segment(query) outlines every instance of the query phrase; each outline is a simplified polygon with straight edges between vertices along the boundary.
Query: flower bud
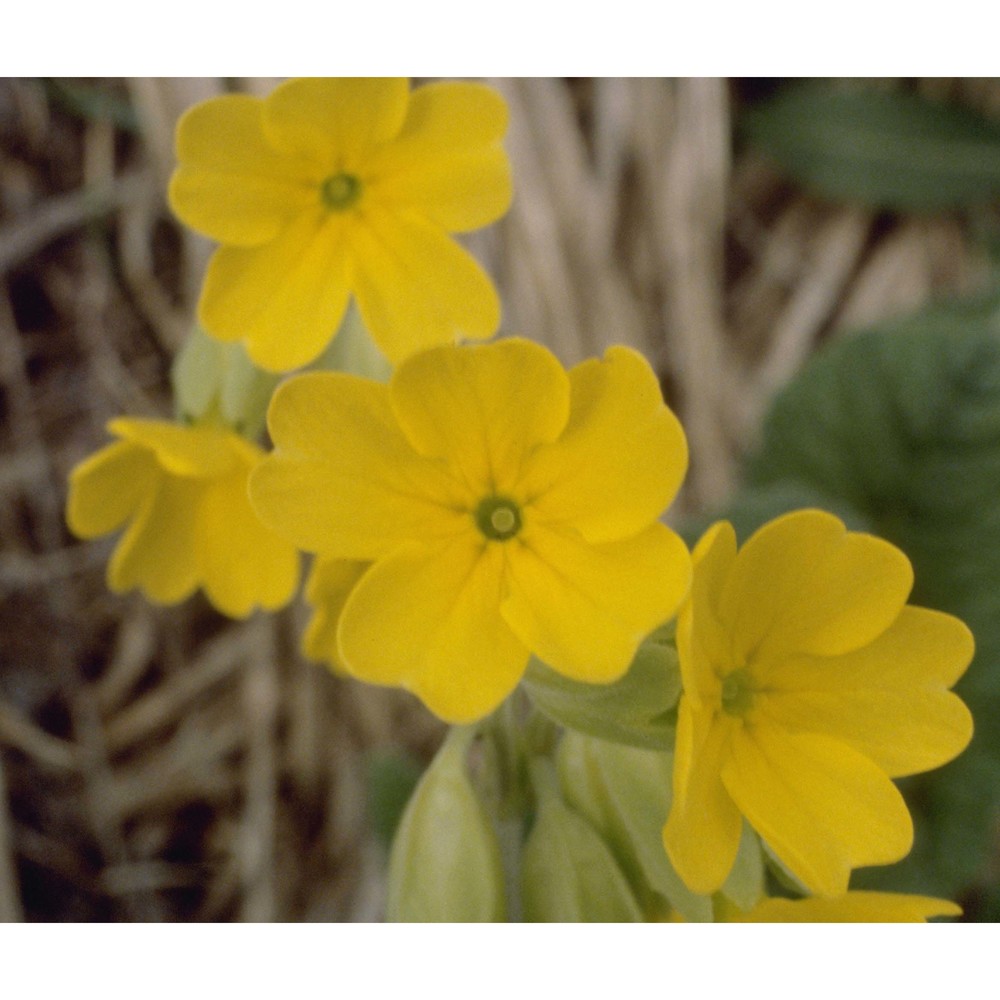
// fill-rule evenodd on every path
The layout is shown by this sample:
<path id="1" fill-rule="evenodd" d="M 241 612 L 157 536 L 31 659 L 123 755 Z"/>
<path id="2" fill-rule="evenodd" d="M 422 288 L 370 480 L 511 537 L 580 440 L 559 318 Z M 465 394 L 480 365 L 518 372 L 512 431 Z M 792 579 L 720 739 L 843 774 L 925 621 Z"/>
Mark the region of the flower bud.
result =
<path id="1" fill-rule="evenodd" d="M 524 847 L 521 870 L 523 918 L 529 922 L 636 922 L 642 920 L 642 913 L 625 877 L 613 855 L 599 834 L 588 821 L 562 801 L 551 765 L 547 760 L 533 761 L 532 774 L 538 798 L 537 818 Z"/>
<path id="2" fill-rule="evenodd" d="M 571 732 L 564 735 L 557 752 L 557 765 L 562 790 L 568 802 L 584 814 L 605 839 L 631 883 L 634 891 L 647 909 L 656 906 L 655 894 L 664 897 L 673 909 L 689 921 L 709 921 L 713 918 L 711 898 L 690 892 L 672 868 L 663 847 L 661 831 L 670 803 L 672 756 L 667 753 L 620 745 Z"/>
<path id="3" fill-rule="evenodd" d="M 474 732 L 470 729 L 453 729 L 418 785 L 402 817 L 390 854 L 387 917 L 391 922 L 479 922 L 502 921 L 505 916 L 503 877 L 499 846 L 490 821 L 469 780 L 466 769 L 466 753 Z"/>

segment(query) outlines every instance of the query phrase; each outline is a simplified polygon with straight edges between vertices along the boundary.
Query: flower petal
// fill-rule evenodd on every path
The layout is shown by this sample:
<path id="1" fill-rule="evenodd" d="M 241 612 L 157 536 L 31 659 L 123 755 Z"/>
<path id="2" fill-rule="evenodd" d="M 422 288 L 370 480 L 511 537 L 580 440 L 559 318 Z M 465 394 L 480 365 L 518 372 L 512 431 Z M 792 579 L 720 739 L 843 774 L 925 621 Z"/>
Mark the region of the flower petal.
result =
<path id="1" fill-rule="evenodd" d="M 90 456 L 74 468 L 70 474 L 67 507 L 67 523 L 73 533 L 82 539 L 94 538 L 112 531 L 119 527 L 138 509 L 143 499 L 153 489 L 156 475 L 156 464 L 148 450 L 130 441 L 116 441 Z"/>
<path id="2" fill-rule="evenodd" d="M 421 349 L 452 342 L 459 338 L 484 339 L 496 332 L 500 321 L 500 303 L 492 282 L 475 259 L 436 226 L 414 213 L 393 212 L 367 201 L 358 209 L 362 216 L 353 234 L 355 273 L 353 286 L 361 316 L 379 348 L 394 364 Z"/>
<path id="3" fill-rule="evenodd" d="M 759 663 L 794 652 L 830 655 L 845 653 L 871 642 L 893 623 L 905 603 L 913 582 L 912 567 L 904 554 L 886 541 L 867 534 L 848 532 L 835 516 L 816 510 L 802 510 L 780 517 L 761 528 L 741 548 L 721 598 L 721 616 L 733 632 L 735 658 L 752 658 Z"/>
<path id="4" fill-rule="evenodd" d="M 787 923 L 796 922 L 834 923 L 860 922 L 867 923 L 906 922 L 925 922 L 929 917 L 961 915 L 962 909 L 950 901 L 923 896 L 883 892 L 849 891 L 845 895 L 827 899 L 815 897 L 800 899 L 769 898 L 761 901 L 751 912 L 735 918 L 742 921 Z"/>
<path id="5" fill-rule="evenodd" d="M 718 600 L 737 554 L 736 536 L 732 525 L 723 521 L 711 526 L 700 539 L 692 553 L 693 573 L 690 593 L 678 617 L 676 637 L 684 693 L 699 707 L 702 703 L 717 705 L 721 696 L 720 674 L 732 666 L 729 638 L 719 621 Z"/>
<path id="6" fill-rule="evenodd" d="M 482 227 L 500 217 L 510 205 L 512 193 L 509 161 L 499 142 L 507 126 L 507 105 L 497 91 L 481 84 L 465 82 L 442 82 L 423 86 L 413 91 L 404 127 L 395 140 L 376 152 L 366 169 L 366 178 L 370 178 L 372 196 L 397 209 L 411 207 L 432 222 L 454 233 Z"/>
<path id="7" fill-rule="evenodd" d="M 662 524 L 654 524 L 636 537 L 592 546 L 573 534 L 532 527 L 529 521 L 520 535 L 507 544 L 509 591 L 502 605 L 503 616 L 523 642 L 551 668 L 575 680 L 596 683 L 612 682 L 626 671 L 641 641 L 656 627 L 669 619 L 686 593 L 690 580 L 690 557 L 682 540 Z"/>
<path id="8" fill-rule="evenodd" d="M 120 594 L 138 586 L 154 603 L 173 604 L 186 598 L 196 589 L 198 582 L 195 529 L 197 509 L 205 488 L 204 480 L 173 476 L 161 473 L 115 550 L 108 566 L 107 576 L 109 588 Z"/>
<path id="9" fill-rule="evenodd" d="M 207 485 L 197 511 L 195 543 L 200 578 L 207 597 L 217 609 L 233 618 L 245 618 L 257 606 L 267 610 L 275 610 L 285 605 L 291 598 L 298 582 L 299 556 L 295 548 L 262 524 L 252 509 L 247 494 L 248 468 L 244 467 Z"/>
<path id="10" fill-rule="evenodd" d="M 569 405 L 569 387 L 565 372 L 550 351 L 528 340 L 513 337 L 494 344 L 461 348 L 444 347 L 424 352 L 403 362 L 390 383 L 391 403 L 400 425 L 418 453 L 447 460 L 457 469 L 477 501 L 488 491 L 507 495 L 516 491 L 524 458 L 539 443 L 554 440 L 566 424 Z"/>
<path id="11" fill-rule="evenodd" d="M 135 418 L 117 418 L 108 422 L 108 430 L 122 438 L 153 453 L 159 466 L 174 476 L 198 478 L 214 478 L 235 468 L 241 453 L 239 446 L 233 443 L 242 440 L 230 432 L 212 427 L 198 426 L 192 427 L 164 421 Z"/>
<path id="12" fill-rule="evenodd" d="M 269 371 L 287 371 L 313 361 L 337 332 L 349 301 L 348 219 L 326 212 L 319 207 L 301 212 L 273 241 L 255 248 L 222 247 L 211 257 L 198 306 L 199 320 L 208 332 L 222 341 L 246 340 L 247 351 L 254 362 Z"/>
<path id="13" fill-rule="evenodd" d="M 308 156 L 317 162 L 328 164 L 330 172 L 357 170 L 376 147 L 398 134 L 405 119 L 409 97 L 409 81 L 405 78 L 295 78 L 277 87 L 264 102 L 263 120 L 265 133 L 272 144 L 283 151 Z"/>
<path id="14" fill-rule="evenodd" d="M 969 744 L 973 729 L 972 716 L 962 701 L 946 689 L 960 677 L 973 657 L 974 645 L 970 630 L 956 617 L 907 605 L 893 625 L 870 645 L 836 658 L 794 657 L 770 668 L 766 677 L 768 692 L 760 704 L 769 719 L 792 731 L 825 733 L 850 744 L 894 777 L 935 769 L 958 755 Z"/>
<path id="15" fill-rule="evenodd" d="M 913 828 L 907 808 L 898 790 L 877 766 L 852 748 L 822 735 L 791 733 L 766 725 L 745 725 L 731 744 L 730 756 L 722 765 L 722 781 L 741 812 L 793 874 L 817 895 L 836 895 L 846 891 L 852 867 L 893 863 L 905 856 L 912 846 Z"/>
<path id="16" fill-rule="evenodd" d="M 538 498 L 535 506 L 538 516 L 556 524 L 572 524 L 588 541 L 601 542 L 632 535 L 657 519 L 675 496 L 687 468 L 687 445 L 680 423 L 664 403 L 657 378 L 642 354 L 621 346 L 609 348 L 602 360 L 590 359 L 570 370 L 571 404 L 568 424 L 558 441 L 537 451 L 523 481 L 526 490 Z"/>
<path id="17" fill-rule="evenodd" d="M 307 583 L 306 596 L 314 611 L 303 637 L 302 647 L 305 655 L 311 659 L 326 662 L 338 673 L 347 673 L 340 655 L 337 636 L 341 615 L 350 593 L 371 564 L 369 562 L 320 558 L 316 559 Z"/>
<path id="18" fill-rule="evenodd" d="M 299 157 L 278 152 L 266 141 L 263 130 L 263 101 L 250 96 L 232 94 L 205 101 L 188 110 L 178 122 L 176 150 L 179 166 L 170 181 L 168 196 L 171 208 L 184 223 L 220 242 L 241 247 L 257 246 L 274 238 L 283 226 L 300 210 L 319 201 L 319 184 L 322 179 L 313 165 Z"/>
<path id="19" fill-rule="evenodd" d="M 407 540 L 447 537 L 470 528 L 467 500 L 440 463 L 418 456 L 399 430 L 389 405 L 389 389 L 381 384 L 342 373 L 309 373 L 288 380 L 276 390 L 269 409 L 268 428 L 277 450 L 256 468 L 250 477 L 250 499 L 262 520 L 302 549 L 340 558 L 371 560 L 379 558 Z"/>
<path id="20" fill-rule="evenodd" d="M 673 778 L 673 800 L 663 833 L 664 846 L 672 864 L 687 886 L 694 892 L 707 895 L 721 888 L 735 862 L 741 835 L 742 817 L 722 783 L 721 770 L 736 721 L 723 717 L 713 719 L 709 713 L 696 710 L 688 698 L 683 697 L 679 707 Z"/>
<path id="21" fill-rule="evenodd" d="M 443 547 L 406 546 L 374 565 L 362 578 L 348 598 L 341 620 L 339 637 L 342 658 L 351 674 L 368 682 L 403 686 L 413 691 L 441 718 L 454 724 L 480 719 L 498 706 L 516 686 L 526 667 L 529 653 L 499 615 L 503 569 L 501 545 L 478 542 L 472 533 Z"/>

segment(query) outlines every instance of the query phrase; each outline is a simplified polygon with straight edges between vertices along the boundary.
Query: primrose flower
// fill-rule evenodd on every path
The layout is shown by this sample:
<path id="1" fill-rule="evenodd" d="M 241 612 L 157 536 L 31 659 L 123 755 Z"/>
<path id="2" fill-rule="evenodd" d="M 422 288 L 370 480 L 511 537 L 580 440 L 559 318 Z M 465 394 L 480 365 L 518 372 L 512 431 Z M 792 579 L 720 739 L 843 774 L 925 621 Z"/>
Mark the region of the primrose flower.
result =
<path id="1" fill-rule="evenodd" d="M 264 99 L 235 94 L 216 97 L 191 108 L 176 128 L 178 166 L 168 190 L 171 207 L 183 222 L 222 244 L 211 259 L 199 304 L 199 322 L 222 341 L 245 340 L 249 355 L 261 368 L 283 372 L 315 360 L 338 329 L 352 294 L 375 343 L 393 363 L 420 349 L 464 337 L 479 339 L 491 336 L 499 326 L 500 306 L 492 283 L 474 259 L 447 234 L 474 230 L 498 219 L 510 205 L 510 164 L 501 146 L 508 116 L 502 96 L 484 85 L 462 82 L 433 83 L 410 92 L 407 79 L 292 79 Z"/>
<path id="2" fill-rule="evenodd" d="M 319 372 L 292 377 L 275 392 L 267 419 L 276 450 L 251 476 L 251 499 L 263 520 L 304 549 L 330 559 L 367 563 L 342 606 L 327 613 L 312 633 L 314 643 L 329 648 L 335 626 L 338 659 L 350 674 L 370 682 L 407 687 L 448 722 L 472 721 L 493 710 L 518 684 L 532 651 L 561 674 L 586 682 L 610 682 L 623 674 L 642 639 L 675 611 L 690 583 L 690 558 L 683 542 L 657 519 L 674 496 L 686 471 L 687 447 L 680 424 L 663 401 L 656 377 L 641 355 L 621 346 L 566 372 L 548 350 L 516 337 L 489 345 L 436 347 L 405 360 L 386 385 L 341 373 Z M 337 572 L 311 585 L 313 600 L 328 590 L 335 606 L 346 590 Z"/>
<path id="3" fill-rule="evenodd" d="M 973 638 L 964 624 L 953 616 L 905 604 L 914 580 L 908 558 L 889 543 L 869 535 L 849 532 L 837 518 L 819 510 L 790 513 L 762 527 L 738 552 L 733 528 L 723 521 L 710 528 L 695 548 L 693 589 L 678 619 L 677 640 L 684 689 L 679 708 L 672 807 L 664 831 L 664 845 L 677 871 L 693 891 L 709 894 L 719 889 L 733 864 L 744 816 L 790 872 L 815 894 L 831 896 L 845 892 L 852 867 L 897 862 L 912 846 L 912 824 L 906 805 L 890 778 L 932 769 L 957 756 L 972 738 L 972 719 L 962 700 L 947 690 L 964 672 L 973 655 Z"/>
<path id="4" fill-rule="evenodd" d="M 189 427 L 156 420 L 118 418 L 107 425 L 119 439 L 83 461 L 71 472 L 66 522 L 77 537 L 88 539 L 109 533 L 129 523 L 108 564 L 107 585 L 118 594 L 138 586 L 153 603 L 174 604 L 189 596 L 200 585 L 215 608 L 234 618 L 246 617 L 256 605 L 273 611 L 289 601 L 297 585 L 299 556 L 293 547 L 260 522 L 250 505 L 246 490 L 249 472 L 264 456 L 259 448 L 231 431 L 209 426 Z"/>
<path id="5" fill-rule="evenodd" d="M 834 898 L 813 897 L 798 899 L 764 898 L 748 913 L 741 913 L 734 907 L 728 907 L 725 920 L 737 922 L 800 923 L 885 923 L 924 922 L 932 917 L 961 915 L 962 908 L 950 901 L 924 896 L 884 892 L 862 891 L 850 891 Z"/>

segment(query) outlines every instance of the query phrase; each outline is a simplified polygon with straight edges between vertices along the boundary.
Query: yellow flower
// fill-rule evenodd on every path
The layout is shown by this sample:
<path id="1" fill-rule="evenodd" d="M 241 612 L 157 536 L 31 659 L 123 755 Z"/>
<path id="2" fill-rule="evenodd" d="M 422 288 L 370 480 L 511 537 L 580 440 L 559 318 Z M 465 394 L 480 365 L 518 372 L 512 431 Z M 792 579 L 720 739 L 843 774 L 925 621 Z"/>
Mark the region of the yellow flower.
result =
<path id="1" fill-rule="evenodd" d="M 328 662 L 336 673 L 348 673 L 341 659 L 337 642 L 337 631 L 344 607 L 351 592 L 371 563 L 363 561 L 317 558 L 308 578 L 305 592 L 307 600 L 314 607 L 314 613 L 304 634 L 302 644 L 303 651 L 310 659 Z"/>
<path id="2" fill-rule="evenodd" d="M 962 909 L 952 902 L 930 897 L 886 892 L 851 891 L 832 898 L 813 897 L 800 899 L 765 898 L 749 912 L 742 914 L 734 907 L 727 907 L 725 919 L 733 922 L 870 923 L 925 922 L 929 917 L 961 915 Z"/>
<path id="3" fill-rule="evenodd" d="M 339 614 L 337 656 L 350 673 L 369 682 L 409 687 L 439 716 L 453 722 L 471 721 L 493 710 L 517 685 L 532 651 L 556 670 L 579 681 L 608 682 L 623 674 L 642 638 L 674 612 L 690 583 L 690 556 L 679 538 L 656 520 L 677 491 L 686 467 L 686 444 L 680 425 L 663 401 L 656 377 L 641 355 L 619 346 L 566 372 L 550 352 L 524 339 L 508 339 L 489 345 L 435 348 L 406 359 L 387 386 L 342 373 L 311 373 L 292 378 L 277 390 L 268 415 L 276 451 L 251 476 L 251 498 L 262 518 L 301 547 L 327 558 L 369 562 Z M 329 647 L 336 607 L 313 637 Z M 327 586 L 322 580 L 310 588 L 315 596 Z"/>
<path id="4" fill-rule="evenodd" d="M 177 168 L 169 189 L 170 205 L 183 222 L 223 244 L 211 260 L 199 305 L 200 324 L 221 341 L 245 340 L 250 357 L 262 368 L 283 372 L 315 360 L 336 331 L 353 293 L 365 323 L 379 347 L 393 363 L 420 349 L 464 337 L 485 338 L 496 332 L 501 314 L 496 291 L 478 263 L 447 234 L 469 231 L 493 222 L 507 210 L 511 196 L 509 163 L 501 145 L 508 115 L 501 95 L 483 85 L 462 82 L 434 83 L 410 92 L 407 79 L 291 79 L 265 99 L 236 94 L 215 98 L 191 108 L 178 123 Z"/>
<path id="5" fill-rule="evenodd" d="M 679 617 L 677 639 L 684 690 L 679 709 L 673 801 L 663 840 L 676 870 L 694 891 L 708 894 L 720 888 L 734 861 L 744 816 L 788 869 L 813 893 L 832 896 L 845 892 L 851 868 L 898 861 L 912 846 L 912 823 L 905 804 L 890 778 L 929 770 L 957 756 L 972 738 L 972 718 L 962 701 L 947 690 L 961 676 L 973 656 L 973 638 L 963 623 L 948 615 L 906 604 L 913 580 L 909 561 L 897 548 L 873 536 L 850 532 L 831 514 L 806 509 L 765 524 L 738 552 L 733 528 L 724 521 L 712 527 L 695 547 L 692 592 Z"/>
<path id="6" fill-rule="evenodd" d="M 257 605 L 273 611 L 291 599 L 298 579 L 298 553 L 259 521 L 250 505 L 246 490 L 249 472 L 264 457 L 260 449 L 233 432 L 208 426 L 189 427 L 151 420 L 120 418 L 109 422 L 108 430 L 120 438 L 77 465 L 71 473 L 66 521 L 76 536 L 87 539 L 107 534 L 130 522 L 109 563 L 107 572 L 108 586 L 119 594 L 137 586 L 155 603 L 174 604 L 189 596 L 200 584 L 214 607 L 231 617 L 243 618 Z"/>

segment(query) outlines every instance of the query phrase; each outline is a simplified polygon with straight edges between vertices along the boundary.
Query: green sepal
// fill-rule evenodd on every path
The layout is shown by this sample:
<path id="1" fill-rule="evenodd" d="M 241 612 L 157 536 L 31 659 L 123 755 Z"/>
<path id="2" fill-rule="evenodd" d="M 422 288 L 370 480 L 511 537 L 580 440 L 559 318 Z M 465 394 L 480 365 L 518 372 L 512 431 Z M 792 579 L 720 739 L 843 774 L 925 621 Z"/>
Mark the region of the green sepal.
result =
<path id="1" fill-rule="evenodd" d="M 337 332 L 321 355 L 308 367 L 312 370 L 326 370 L 346 372 L 381 382 L 387 382 L 392 373 L 392 366 L 380 351 L 368 332 L 356 306 L 352 301 Z"/>
<path id="2" fill-rule="evenodd" d="M 472 728 L 453 729 L 417 787 L 404 812 L 393 843 L 389 861 L 387 919 L 396 922 L 492 922 L 505 920 L 504 878 L 498 841 L 488 816 L 469 779 L 466 764 L 467 751 L 476 733 Z"/>
<path id="3" fill-rule="evenodd" d="M 567 801 L 590 821 L 608 844 L 629 880 L 637 897 L 647 912 L 659 910 L 656 897 L 663 897 L 672 909 L 689 921 L 706 922 L 712 919 L 711 897 L 698 895 L 687 888 L 670 863 L 663 844 L 662 832 L 671 803 L 673 757 L 671 753 L 616 744 L 568 731 L 558 747 L 556 758 L 561 787 Z"/>
<path id="4" fill-rule="evenodd" d="M 532 763 L 532 775 L 537 797 L 537 816 L 524 846 L 521 861 L 521 897 L 523 920 L 527 922 L 642 922 L 643 915 L 626 878 L 611 851 L 600 835 L 588 821 L 562 800 L 551 761 L 538 757 Z"/>
<path id="5" fill-rule="evenodd" d="M 626 674 L 611 684 L 588 684 L 567 679 L 533 658 L 525 675 L 524 686 L 536 708 L 565 727 L 618 743 L 645 748 L 663 750 L 672 749 L 675 735 L 677 703 L 681 692 L 681 679 L 673 636 L 675 626 L 672 622 L 657 629 L 640 646 Z"/>
<path id="6" fill-rule="evenodd" d="M 766 876 L 764 854 L 760 839 L 748 824 L 744 821 L 739 847 L 734 865 L 720 891 L 729 900 L 744 912 L 750 911 L 764 896 Z"/>
<path id="7" fill-rule="evenodd" d="M 263 430 L 268 404 L 280 377 L 255 367 L 241 344 L 219 342 L 196 326 L 175 359 L 171 374 L 177 418 L 186 423 L 220 421 L 228 427 L 250 439 L 256 439 Z"/>

